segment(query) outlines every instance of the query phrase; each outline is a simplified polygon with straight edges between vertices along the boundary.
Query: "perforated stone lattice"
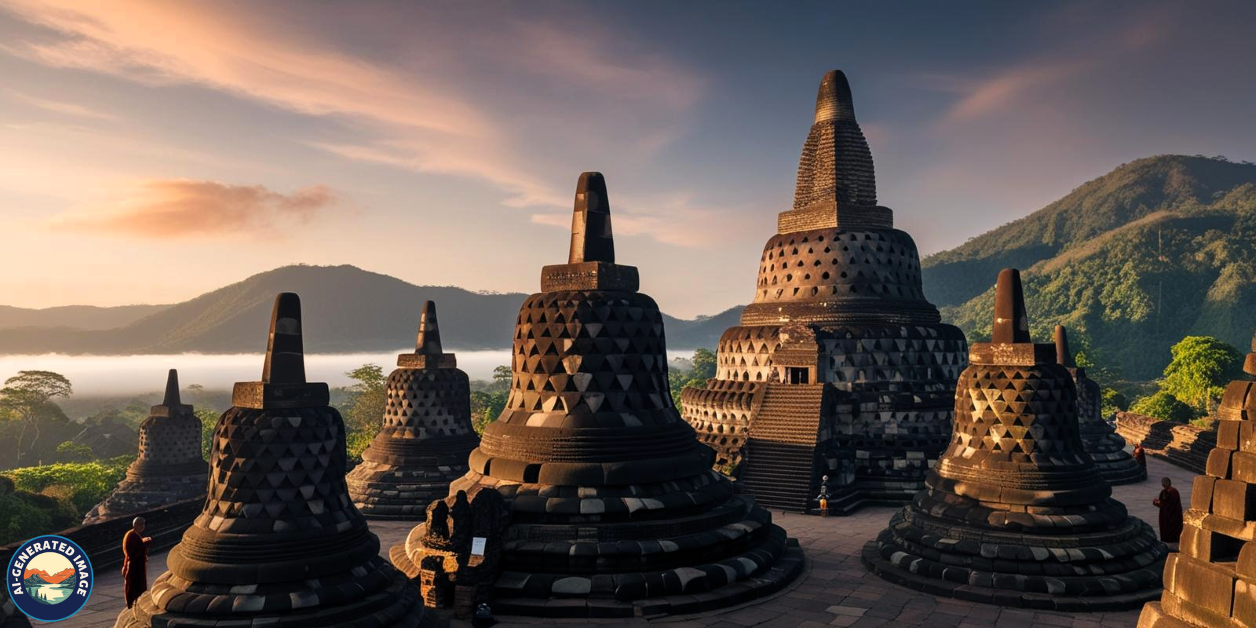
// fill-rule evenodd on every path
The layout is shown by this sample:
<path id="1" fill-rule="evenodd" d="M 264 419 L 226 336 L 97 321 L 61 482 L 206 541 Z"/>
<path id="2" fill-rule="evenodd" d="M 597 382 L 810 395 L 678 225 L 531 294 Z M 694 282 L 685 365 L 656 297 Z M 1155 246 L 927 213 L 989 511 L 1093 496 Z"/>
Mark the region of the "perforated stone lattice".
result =
<path id="1" fill-rule="evenodd" d="M 839 71 L 824 77 L 817 98 L 816 117 L 800 157 L 794 207 L 780 215 L 777 232 L 763 248 L 754 301 L 742 312 L 741 325 L 724 331 L 718 346 L 716 378 L 701 389 L 682 391 L 683 417 L 717 453 L 716 465 L 723 470 L 736 469 L 752 484 L 781 495 L 759 494 L 763 503 L 779 508 L 806 509 L 822 475 L 829 474 L 835 512 L 847 512 L 862 503 L 906 500 L 923 486 L 924 474 L 946 444 L 955 378 L 966 364 L 966 340 L 957 328 L 941 324 L 937 310 L 924 299 L 917 248 L 909 235 L 894 228 L 891 210 L 877 206 L 873 160 L 855 118 L 848 84 Z M 825 397 L 818 417 L 792 415 L 816 407 L 808 393 L 793 402 L 784 388 L 774 394 L 779 403 L 769 420 L 787 423 L 760 430 L 759 459 L 747 458 L 745 449 L 758 420 L 767 387 L 824 385 L 842 393 Z M 771 434 L 793 433 L 799 429 L 818 432 L 814 447 L 782 449 L 765 440 Z M 809 473 L 797 473 L 807 457 L 815 460 Z M 754 382 L 757 386 L 729 386 L 728 382 Z"/>
<path id="2" fill-rule="evenodd" d="M 1019 278 L 1015 271 L 1003 271 L 997 287 L 995 321 L 1007 323 L 1002 332 L 997 325 L 992 343 L 974 344 L 971 363 L 960 376 L 955 397 L 955 422 L 950 445 L 926 480 L 926 489 L 890 520 L 889 527 L 865 547 L 862 557 L 869 568 L 888 580 L 941 595 L 995 604 L 1059 610 L 1095 610 L 1133 608 L 1159 595 L 1159 569 L 1167 551 L 1147 524 L 1128 515 L 1124 506 L 1111 498 L 1111 490 L 1081 444 L 1075 386 L 1067 369 L 1055 363 L 1055 346 L 1029 342 Z"/>

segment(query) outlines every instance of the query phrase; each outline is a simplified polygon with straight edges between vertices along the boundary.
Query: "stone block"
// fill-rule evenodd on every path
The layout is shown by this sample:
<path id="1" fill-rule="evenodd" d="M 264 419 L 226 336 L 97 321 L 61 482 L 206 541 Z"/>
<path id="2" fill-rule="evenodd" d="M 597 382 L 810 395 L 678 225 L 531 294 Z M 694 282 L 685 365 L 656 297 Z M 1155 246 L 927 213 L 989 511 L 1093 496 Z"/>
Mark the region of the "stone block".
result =
<path id="1" fill-rule="evenodd" d="M 1190 507 L 1201 512 L 1206 513 L 1211 512 L 1213 494 L 1215 484 L 1218 478 L 1201 475 L 1194 478 L 1192 487 Z"/>
<path id="2" fill-rule="evenodd" d="M 1213 449 L 1210 453 L 1208 457 L 1205 469 L 1207 475 L 1218 478 L 1229 479 L 1230 465 L 1230 460 L 1233 453 L 1231 450 L 1217 449 Z"/>
<path id="3" fill-rule="evenodd" d="M 1212 503 L 1212 512 L 1221 516 L 1241 521 L 1245 521 L 1256 518 L 1256 485 L 1233 480 L 1217 480 L 1214 487 Z"/>

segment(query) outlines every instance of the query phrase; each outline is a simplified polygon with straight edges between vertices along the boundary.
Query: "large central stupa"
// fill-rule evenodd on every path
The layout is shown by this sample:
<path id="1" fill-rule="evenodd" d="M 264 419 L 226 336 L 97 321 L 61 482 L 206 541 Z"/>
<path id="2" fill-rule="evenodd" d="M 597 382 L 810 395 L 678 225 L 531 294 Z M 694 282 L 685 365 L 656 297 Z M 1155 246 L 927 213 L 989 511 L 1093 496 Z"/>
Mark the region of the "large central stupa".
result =
<path id="1" fill-rule="evenodd" d="M 817 98 L 815 120 L 801 153 L 793 208 L 778 215 L 778 232 L 764 247 L 754 300 L 743 312 L 740 326 L 728 329 L 719 340 L 717 375 L 702 388 L 687 388 L 682 395 L 683 417 L 696 429 L 702 441 L 717 450 L 717 467 L 735 473 L 763 504 L 791 510 L 808 510 L 821 476 L 829 475 L 830 509 L 843 514 L 866 502 L 904 502 L 923 486 L 925 475 L 947 444 L 956 378 L 965 365 L 966 341 L 958 327 L 941 324 L 938 311 L 923 295 L 917 247 L 907 233 L 893 228 L 893 211 L 877 204 L 874 168 L 870 151 L 856 118 L 849 84 L 840 70 L 825 74 Z"/>
<path id="2" fill-rule="evenodd" d="M 447 576 L 462 590 L 484 589 L 483 577 L 492 577 L 492 609 L 498 613 L 577 617 L 621 617 L 698 611 L 743 602 L 777 590 L 801 569 L 800 550 L 788 547 L 786 534 L 750 496 L 734 493 L 733 484 L 712 469 L 712 453 L 680 417 L 669 394 L 663 318 L 654 300 L 638 291 L 638 269 L 616 263 L 608 201 L 603 175 L 587 172 L 580 177 L 576 195 L 569 263 L 544 267 L 540 293 L 529 296 L 520 309 L 514 333 L 511 392 L 504 411 L 484 432 L 480 446 L 471 453 L 469 474 L 451 484 L 451 506 L 442 502 L 390 555 L 400 569 L 421 581 L 425 596 L 440 599 L 439 589 Z M 476 554 L 458 549 L 457 536 L 472 525 L 489 536 L 483 546 L 485 563 L 501 567 L 495 576 L 475 575 Z M 471 524 L 477 503 L 490 512 L 483 490 L 497 490 L 505 499 L 509 520 L 497 534 L 483 517 Z"/>

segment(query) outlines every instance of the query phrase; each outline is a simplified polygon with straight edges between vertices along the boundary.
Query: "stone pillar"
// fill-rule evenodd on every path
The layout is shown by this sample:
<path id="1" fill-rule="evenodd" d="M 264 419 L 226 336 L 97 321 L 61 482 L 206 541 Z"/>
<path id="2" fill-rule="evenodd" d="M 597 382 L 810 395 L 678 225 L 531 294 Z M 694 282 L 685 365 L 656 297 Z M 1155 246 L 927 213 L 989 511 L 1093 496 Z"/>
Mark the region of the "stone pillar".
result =
<path id="1" fill-rule="evenodd" d="M 1256 517 L 1256 383 L 1249 377 L 1229 383 L 1217 412 L 1217 444 L 1209 456 L 1205 474 L 1194 478 L 1189 509 L 1185 511 L 1179 552 L 1170 555 L 1164 569 L 1165 590 L 1159 602 L 1148 603 L 1140 616 L 1138 628 L 1209 628 L 1217 626 L 1256 626 L 1256 542 L 1252 534 Z M 1256 339 L 1254 335 L 1251 352 L 1246 357 L 1244 369 L 1248 375 L 1256 375 Z"/>

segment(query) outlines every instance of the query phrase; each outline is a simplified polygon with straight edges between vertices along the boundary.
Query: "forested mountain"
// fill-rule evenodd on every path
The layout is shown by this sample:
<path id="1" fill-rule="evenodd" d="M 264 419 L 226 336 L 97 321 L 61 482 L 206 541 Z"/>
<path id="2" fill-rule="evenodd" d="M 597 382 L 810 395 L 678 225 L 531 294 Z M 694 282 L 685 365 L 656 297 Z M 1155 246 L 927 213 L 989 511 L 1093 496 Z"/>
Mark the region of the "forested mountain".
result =
<path id="1" fill-rule="evenodd" d="M 971 341 L 989 337 L 994 278 L 1001 267 L 1021 267 L 1036 339 L 1046 341 L 1056 322 L 1069 326 L 1090 359 L 1100 365 L 1118 368 L 1127 379 L 1149 379 L 1158 376 L 1170 359 L 1169 346 L 1189 334 L 1214 336 L 1240 348 L 1247 348 L 1256 324 L 1256 165 L 1203 157 L 1161 156 L 1134 161 L 1085 184 L 1044 209 L 972 239 L 960 247 L 928 257 L 922 264 L 925 293 L 943 309 L 944 317 L 965 330 Z"/>

